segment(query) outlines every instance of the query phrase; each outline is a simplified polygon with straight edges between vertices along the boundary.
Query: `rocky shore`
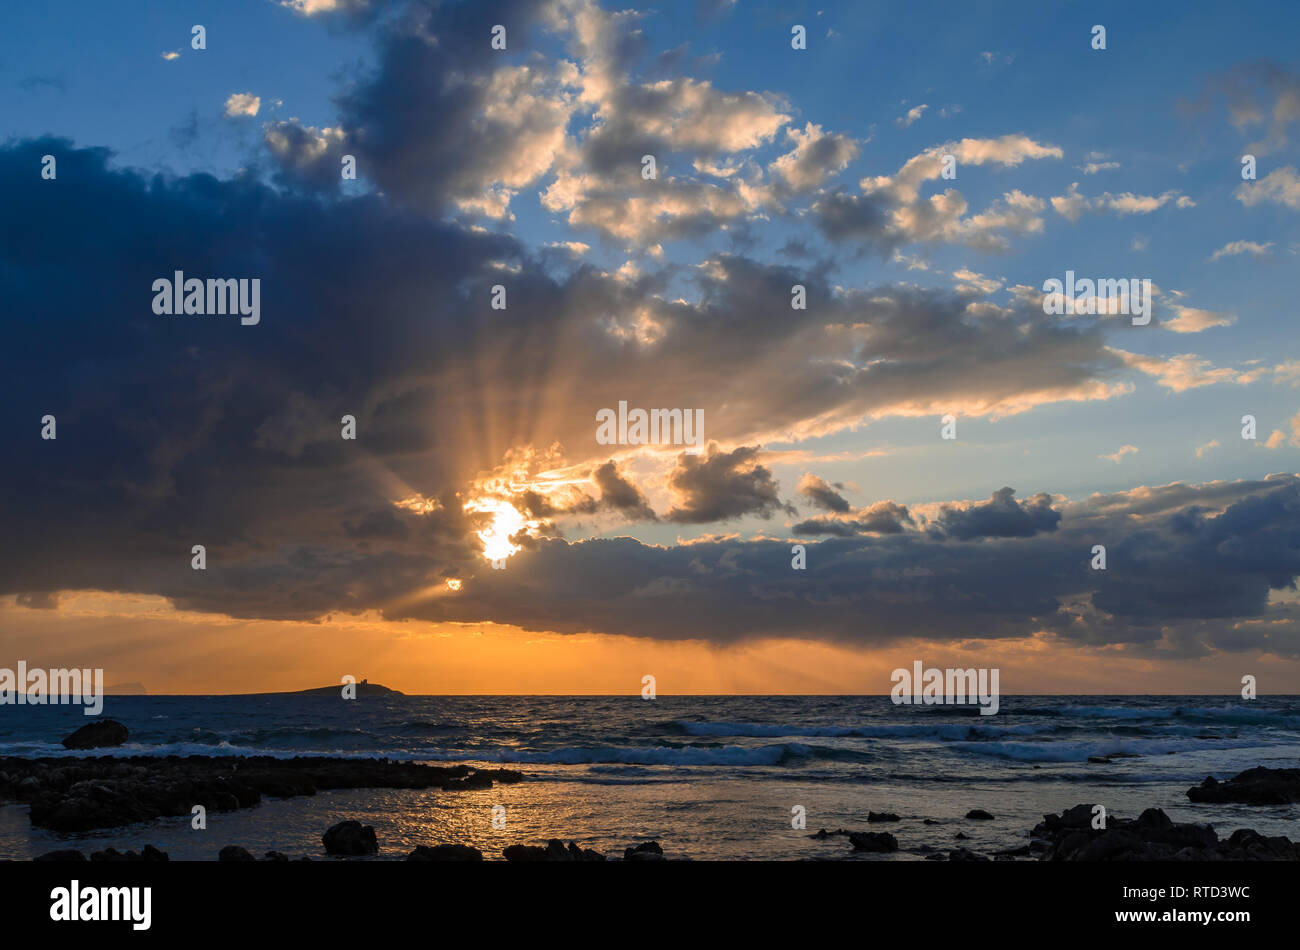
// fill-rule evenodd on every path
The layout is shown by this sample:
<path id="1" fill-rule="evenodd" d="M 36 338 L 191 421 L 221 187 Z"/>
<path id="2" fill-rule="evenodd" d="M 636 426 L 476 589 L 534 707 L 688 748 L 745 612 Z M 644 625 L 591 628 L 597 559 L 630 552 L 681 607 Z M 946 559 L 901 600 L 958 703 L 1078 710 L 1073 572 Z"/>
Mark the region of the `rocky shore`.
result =
<path id="1" fill-rule="evenodd" d="M 80 832 L 108 828 L 156 818 L 190 816 L 195 805 L 210 811 L 224 812 L 254 806 L 265 796 L 282 797 L 313 795 L 318 791 L 362 788 L 441 789 L 451 792 L 491 788 L 494 783 L 510 784 L 522 781 L 522 773 L 507 769 L 481 770 L 462 765 L 445 767 L 376 759 L 239 757 L 235 756 L 138 757 L 0 758 L 0 800 L 28 803 L 32 825 L 60 832 Z"/>
<path id="2" fill-rule="evenodd" d="M 581 848 L 576 842 L 565 843 L 559 839 L 552 839 L 544 846 L 516 844 L 504 848 L 500 855 L 509 862 L 591 862 L 618 861 L 641 862 L 666 860 L 662 847 L 654 840 L 625 847 L 622 857 L 610 858 L 594 850 Z M 327 854 L 335 857 L 378 855 L 380 848 L 373 828 L 354 821 L 343 821 L 329 828 L 321 837 Z M 165 862 L 170 860 L 168 854 L 147 843 L 138 853 L 133 850 L 122 852 L 109 848 L 86 855 L 77 849 L 58 849 L 35 857 L 33 861 L 50 862 L 116 861 L 121 862 Z M 410 862 L 480 862 L 485 859 L 483 851 L 473 847 L 457 844 L 441 844 L 433 846 L 419 845 L 404 858 Z M 291 859 L 279 851 L 269 851 L 259 860 L 244 847 L 228 845 L 220 849 L 216 859 L 220 862 L 251 862 L 256 861 L 287 862 Z M 309 862 L 313 857 L 304 855 L 296 860 Z"/>
<path id="3" fill-rule="evenodd" d="M 984 854 L 960 845 L 947 851 L 924 845 L 910 849 L 929 860 L 942 861 L 1038 860 L 1045 861 L 1300 861 L 1300 843 L 1283 836 L 1266 836 L 1250 829 L 1239 829 L 1223 840 L 1210 824 L 1173 822 L 1160 808 L 1149 808 L 1136 818 L 1102 817 L 1094 804 L 1079 804 L 1057 815 L 1048 815 L 1029 832 L 1027 844 Z M 1259 768 L 1249 769 L 1221 783 L 1211 776 L 1185 793 L 1192 802 L 1274 805 L 1300 802 L 1300 769 Z M 895 834 L 841 829 L 830 831 L 822 829 L 808 837 L 819 840 L 845 838 L 853 852 L 888 853 L 908 850 Z M 997 819 L 987 811 L 972 808 L 965 816 L 966 821 L 993 821 Z M 900 820 L 897 815 L 868 812 L 868 823 Z M 954 842 L 971 840 L 963 831 L 953 834 Z M 933 818 L 924 818 L 923 825 L 941 824 Z"/>

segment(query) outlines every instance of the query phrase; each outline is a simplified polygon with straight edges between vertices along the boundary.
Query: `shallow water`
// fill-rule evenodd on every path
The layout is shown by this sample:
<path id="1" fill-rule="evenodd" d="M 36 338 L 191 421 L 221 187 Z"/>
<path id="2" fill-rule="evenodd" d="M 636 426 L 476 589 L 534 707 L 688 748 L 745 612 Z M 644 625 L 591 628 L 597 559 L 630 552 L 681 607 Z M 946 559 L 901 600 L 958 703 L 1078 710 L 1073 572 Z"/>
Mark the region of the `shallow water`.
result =
<path id="1" fill-rule="evenodd" d="M 417 844 L 470 843 L 494 858 L 508 844 L 560 837 L 612 854 L 639 840 L 658 839 L 670 856 L 697 858 L 908 860 L 960 845 L 983 851 L 1017 847 L 1041 816 L 1083 802 L 1104 804 L 1110 813 L 1130 818 L 1146 807 L 1160 806 L 1175 820 L 1209 821 L 1224 836 L 1240 826 L 1300 838 L 1300 805 L 1272 807 L 1191 805 L 1184 791 L 1211 773 L 1222 779 L 1251 766 L 1295 767 L 1300 759 L 1300 699 L 1274 696 L 1248 702 L 1226 697 L 1003 697 L 997 716 L 978 716 L 963 708 L 894 706 L 887 697 L 475 697 L 389 697 L 348 702 L 326 697 L 254 696 L 246 697 L 107 697 L 104 714 L 127 724 L 133 740 L 114 754 L 192 754 L 353 755 L 519 767 L 529 781 L 476 792 L 361 790 L 266 802 L 253 809 L 209 816 L 206 831 L 191 830 L 189 818 L 161 820 L 90 835 L 62 836 L 30 828 L 24 806 L 0 807 L 0 856 L 23 859 L 59 847 L 137 849 L 150 842 L 179 859 L 213 859 L 225 844 L 238 844 L 258 855 L 273 848 L 292 855 L 323 855 L 319 835 L 333 822 L 352 817 L 375 826 L 383 858 L 402 857 Z M 69 707 L 0 707 L 0 755 L 70 755 L 52 741 L 88 720 Z M 866 811 L 895 811 L 903 821 L 869 826 L 898 836 L 902 852 L 892 856 L 854 855 L 844 839 L 810 840 L 817 828 L 867 830 Z M 506 806 L 506 829 L 492 829 L 492 806 Z M 991 811 L 994 822 L 966 821 L 972 807 Z M 791 828 L 793 807 L 806 809 L 806 830 Z M 1086 762 L 1089 755 L 1132 754 L 1105 764 Z"/>

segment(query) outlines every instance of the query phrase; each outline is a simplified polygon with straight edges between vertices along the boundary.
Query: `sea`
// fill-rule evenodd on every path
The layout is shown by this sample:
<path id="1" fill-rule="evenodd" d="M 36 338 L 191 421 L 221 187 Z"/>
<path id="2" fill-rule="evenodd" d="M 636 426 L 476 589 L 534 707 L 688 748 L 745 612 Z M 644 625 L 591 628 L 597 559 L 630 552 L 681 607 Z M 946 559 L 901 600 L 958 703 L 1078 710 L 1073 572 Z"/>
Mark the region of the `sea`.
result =
<path id="1" fill-rule="evenodd" d="M 981 716 L 975 707 L 895 705 L 888 696 L 417 696 L 368 696 L 349 701 L 327 695 L 270 694 L 229 696 L 106 696 L 103 714 L 127 725 L 131 739 L 107 755 L 344 756 L 520 769 L 527 780 L 480 791 L 343 790 L 290 799 L 267 799 L 255 808 L 207 815 L 206 829 L 194 829 L 188 817 L 163 819 L 86 834 L 64 835 L 30 827 L 25 804 L 0 804 L 0 858 L 27 859 L 57 848 L 138 850 L 148 842 L 178 860 L 214 860 L 224 845 L 323 859 L 322 832 L 336 821 L 355 819 L 375 827 L 382 860 L 403 859 L 415 846 L 454 842 L 474 846 L 496 860 L 507 845 L 559 838 L 614 856 L 638 842 L 657 840 L 670 860 L 915 860 L 960 846 L 988 854 L 1022 846 L 1041 817 L 1081 803 L 1102 804 L 1111 816 L 1130 817 L 1157 806 L 1175 820 L 1211 823 L 1222 837 L 1241 827 L 1300 839 L 1300 807 L 1190 804 L 1185 790 L 1210 775 L 1223 779 L 1249 767 L 1300 767 L 1300 697 L 1150 696 L 1003 696 L 996 716 Z M 0 756 L 75 756 L 57 741 L 89 720 L 77 706 L 0 706 Z M 889 831 L 900 841 L 898 853 L 855 854 L 843 836 L 810 837 L 821 829 Z M 868 825 L 868 812 L 896 813 L 898 822 Z M 992 822 L 964 818 L 972 808 L 992 813 Z"/>

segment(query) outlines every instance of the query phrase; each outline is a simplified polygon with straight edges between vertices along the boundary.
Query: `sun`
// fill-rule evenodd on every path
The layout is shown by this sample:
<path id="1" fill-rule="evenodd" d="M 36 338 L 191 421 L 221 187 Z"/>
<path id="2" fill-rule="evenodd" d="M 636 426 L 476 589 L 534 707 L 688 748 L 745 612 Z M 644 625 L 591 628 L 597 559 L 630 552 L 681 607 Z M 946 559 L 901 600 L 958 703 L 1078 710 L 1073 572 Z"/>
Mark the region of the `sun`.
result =
<path id="1" fill-rule="evenodd" d="M 472 512 L 486 512 L 492 514 L 492 522 L 486 527 L 476 532 L 483 545 L 483 554 L 486 560 L 503 560 L 522 549 L 510 540 L 511 536 L 526 528 L 535 528 L 539 522 L 527 520 L 510 502 L 496 498 L 481 498 L 465 503 L 465 510 Z"/>

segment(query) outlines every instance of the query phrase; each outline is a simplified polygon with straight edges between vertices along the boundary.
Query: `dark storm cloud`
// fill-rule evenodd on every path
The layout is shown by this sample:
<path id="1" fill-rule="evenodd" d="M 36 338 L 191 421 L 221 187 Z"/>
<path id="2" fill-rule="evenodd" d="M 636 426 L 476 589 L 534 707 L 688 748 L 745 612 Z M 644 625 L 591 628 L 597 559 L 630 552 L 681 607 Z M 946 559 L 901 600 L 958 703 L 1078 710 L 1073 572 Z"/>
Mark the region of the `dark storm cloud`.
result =
<path id="1" fill-rule="evenodd" d="M 863 534 L 897 534 L 905 531 L 905 525 L 914 525 L 914 520 L 907 507 L 888 501 L 882 501 L 858 511 L 851 517 L 820 516 L 800 522 L 793 530 L 796 535 L 825 535 L 837 537 L 851 537 Z"/>
<path id="2" fill-rule="evenodd" d="M 1038 533 L 1055 531 L 1061 519 L 1061 514 L 1053 509 L 1050 497 L 1043 492 L 1023 502 L 1017 502 L 1014 497 L 1016 491 L 1008 486 L 993 493 L 988 502 L 964 507 L 944 505 L 936 521 L 936 529 L 956 539 L 1015 537 L 1028 537 Z"/>
<path id="3" fill-rule="evenodd" d="M 700 638 L 725 643 L 763 635 L 819 638 L 873 645 L 912 636 L 939 640 L 1017 638 L 1044 631 L 1087 645 L 1118 644 L 1139 654 L 1196 656 L 1208 649 L 1259 650 L 1300 657 L 1300 619 L 1292 605 L 1269 605 L 1269 591 L 1286 588 L 1300 571 L 1300 480 L 1280 475 L 1263 488 L 1240 485 L 1240 497 L 1219 516 L 1200 520 L 1191 532 L 1168 516 L 1141 518 L 1122 510 L 1030 536 L 960 541 L 915 531 L 890 536 L 833 539 L 807 545 L 807 571 L 791 571 L 788 541 L 710 541 L 664 548 L 625 538 L 568 543 L 547 541 L 511 562 L 508 572 L 485 571 L 456 600 L 442 599 L 413 612 L 428 619 L 506 620 L 531 628 L 575 632 L 591 630 L 668 639 Z M 1108 547 L 1108 570 L 1091 570 L 1092 545 Z M 495 607 L 508 594 L 512 607 L 504 613 Z"/>
<path id="4" fill-rule="evenodd" d="M 711 444 L 704 455 L 683 453 L 678 458 L 677 467 L 668 475 L 668 485 L 679 501 L 666 515 L 667 520 L 681 523 L 696 524 L 735 519 L 747 515 L 767 517 L 779 510 L 794 510 L 779 499 L 777 486 L 769 470 L 756 462 L 760 447 L 741 447 L 729 452 L 721 451 L 716 444 Z"/>
<path id="5" fill-rule="evenodd" d="M 608 461 L 595 470 L 593 478 L 601 491 L 601 504 L 620 512 L 632 519 L 643 520 L 655 520 L 656 516 L 638 487 L 619 472 L 614 462 Z"/>
<path id="6" fill-rule="evenodd" d="M 152 177 L 110 167 L 108 152 L 49 139 L 0 147 L 0 180 L 21 184 L 0 191 L 0 253 L 8 304 L 6 347 L 0 349 L 0 422 L 9 456 L 0 472 L 0 592 L 47 604 L 52 591 L 87 588 L 169 596 L 179 607 L 247 618 L 314 618 L 340 611 L 666 637 L 697 636 L 728 642 L 764 632 L 868 640 L 906 635 L 1019 636 L 1042 628 L 1089 643 L 1153 643 L 1165 632 L 1189 652 L 1206 643 L 1281 645 L 1291 629 L 1267 598 L 1296 575 L 1297 490 L 1293 479 L 1138 490 L 1065 505 L 1059 516 L 1038 499 L 952 514 L 942 538 L 914 530 L 883 534 L 903 517 L 863 522 L 866 535 L 809 544 L 809 571 L 791 572 L 788 541 L 725 541 L 658 547 L 630 540 L 574 542 L 532 537 L 504 572 L 488 569 L 477 534 L 491 517 L 462 509 L 475 478 L 521 445 L 563 444 L 567 462 L 592 465 L 601 508 L 646 516 L 628 472 L 600 470 L 609 450 L 595 442 L 595 410 L 617 404 L 702 407 L 718 448 L 681 461 L 671 475 L 672 519 L 693 524 L 786 510 L 754 447 L 760 433 L 857 422 L 865 416 L 965 401 L 1019 408 L 1101 386 L 1119 369 L 1095 324 L 1058 325 L 1015 310 L 969 312 L 970 297 L 888 286 L 840 296 L 821 277 L 723 255 L 698 270 L 699 303 L 665 300 L 655 280 L 629 281 L 586 267 L 554 277 L 510 237 L 436 221 L 377 196 L 328 201 L 277 192 L 252 178 Z M 181 268 L 190 276 L 260 278 L 262 322 L 245 328 L 237 318 L 153 315 L 151 283 Z M 492 312 L 488 289 L 508 274 L 511 310 Z M 808 284 L 810 311 L 791 312 L 788 291 L 797 278 Z M 642 312 L 657 335 L 647 344 L 619 320 Z M 1092 544 L 1107 543 L 1111 568 L 1102 575 L 1086 566 Z M 466 579 L 458 596 L 425 597 L 449 576 Z M 39 181 L 40 156 L 57 155 L 58 181 Z M 208 571 L 190 570 L 191 545 L 207 545 Z M 342 415 L 356 415 L 358 440 L 339 438 Z M 40 417 L 57 416 L 58 439 L 40 439 Z"/>
<path id="7" fill-rule="evenodd" d="M 847 512 L 851 507 L 848 501 L 839 494 L 838 490 L 843 490 L 843 485 L 838 484 L 832 485 L 821 478 L 808 472 L 801 480 L 796 490 L 809 499 L 815 506 L 831 512 Z"/>
<path id="8" fill-rule="evenodd" d="M 545 6 L 528 0 L 493 0 L 484 3 L 393 3 L 398 11 L 379 28 L 376 72 L 338 95 L 338 118 L 322 130 L 292 119 L 269 124 L 265 140 L 280 164 L 280 182 L 335 194 L 339 187 L 342 155 L 355 155 L 358 175 L 398 200 L 434 214 L 463 201 L 477 202 L 496 184 L 517 188 L 532 181 L 549 167 L 551 154 L 559 145 L 569 112 L 560 100 L 551 67 L 512 51 L 528 49 L 526 38 Z M 489 45 L 494 25 L 507 25 L 507 50 L 494 52 Z"/>

